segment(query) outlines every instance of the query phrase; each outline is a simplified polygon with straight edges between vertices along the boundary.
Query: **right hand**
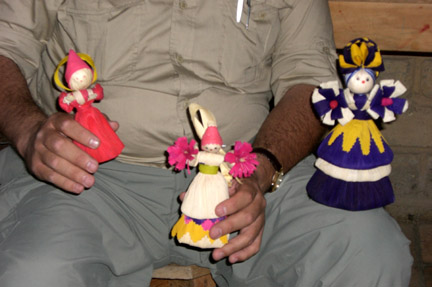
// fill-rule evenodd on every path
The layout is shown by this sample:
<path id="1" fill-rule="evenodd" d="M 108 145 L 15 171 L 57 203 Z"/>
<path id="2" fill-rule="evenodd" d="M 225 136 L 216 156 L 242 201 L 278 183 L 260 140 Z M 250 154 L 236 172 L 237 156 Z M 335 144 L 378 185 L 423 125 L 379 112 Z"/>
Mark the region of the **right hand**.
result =
<path id="1" fill-rule="evenodd" d="M 95 180 L 93 174 L 98 170 L 98 162 L 72 142 L 72 139 L 82 144 L 92 148 L 97 148 L 99 144 L 99 139 L 89 131 L 76 122 L 71 115 L 64 113 L 55 113 L 49 117 L 43 122 L 35 127 L 24 148 L 20 153 L 24 158 L 29 169 L 36 177 L 44 181 L 51 183 L 64 190 L 77 194 L 81 193 L 85 188 L 89 188 L 93 185 Z M 114 123 L 110 123 L 114 129 L 118 128 L 118 124 Z"/>

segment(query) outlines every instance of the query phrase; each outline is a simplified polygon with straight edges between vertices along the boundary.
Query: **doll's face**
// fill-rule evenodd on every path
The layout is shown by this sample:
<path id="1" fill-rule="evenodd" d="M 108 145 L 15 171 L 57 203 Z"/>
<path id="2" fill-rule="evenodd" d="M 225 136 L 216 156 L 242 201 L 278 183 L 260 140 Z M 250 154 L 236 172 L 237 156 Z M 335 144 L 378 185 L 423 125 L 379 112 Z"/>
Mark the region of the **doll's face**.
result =
<path id="1" fill-rule="evenodd" d="M 73 73 L 69 81 L 69 88 L 74 91 L 88 88 L 91 84 L 93 76 L 90 68 L 85 68 L 76 71 Z"/>
<path id="2" fill-rule="evenodd" d="M 202 147 L 204 151 L 211 152 L 211 153 L 215 153 L 219 152 L 219 151 L 221 148 L 221 146 L 217 144 L 207 144 Z"/>
<path id="3" fill-rule="evenodd" d="M 353 93 L 362 94 L 370 92 L 372 90 L 374 83 L 374 78 L 363 69 L 361 69 L 354 74 L 349 81 L 347 85 L 348 89 Z"/>

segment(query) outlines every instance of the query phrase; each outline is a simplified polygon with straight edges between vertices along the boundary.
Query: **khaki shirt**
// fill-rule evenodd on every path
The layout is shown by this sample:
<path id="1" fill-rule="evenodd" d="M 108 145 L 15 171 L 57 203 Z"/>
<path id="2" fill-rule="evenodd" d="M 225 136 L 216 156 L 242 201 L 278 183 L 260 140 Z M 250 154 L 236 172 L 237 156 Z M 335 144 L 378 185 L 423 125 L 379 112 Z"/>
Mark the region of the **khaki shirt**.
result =
<path id="1" fill-rule="evenodd" d="M 195 102 L 212 111 L 217 119 L 219 130 L 226 146 L 231 146 L 237 140 L 247 141 L 254 137 L 268 113 L 269 101 L 273 96 L 277 104 L 289 87 L 301 83 L 316 85 L 324 81 L 337 79 L 335 68 L 336 55 L 334 47 L 331 21 L 327 0 L 251 0 L 251 12 L 247 30 L 248 8 L 245 1 L 241 23 L 236 22 L 237 0 L 156 0 L 152 1 L 132 0 L 36 0 L 30 1 L 0 0 L 0 54 L 13 59 L 21 69 L 26 78 L 35 101 L 48 114 L 57 111 L 56 104 L 60 91 L 54 87 L 52 78 L 56 65 L 68 53 L 69 49 L 88 54 L 93 58 L 98 74 L 98 81 L 104 89 L 105 99 L 93 105 L 120 123 L 119 135 L 125 145 L 125 149 L 118 159 L 125 162 L 158 166 L 163 166 L 166 161 L 165 151 L 178 137 L 185 136 L 192 139 L 193 133 L 187 111 L 188 103 Z"/>

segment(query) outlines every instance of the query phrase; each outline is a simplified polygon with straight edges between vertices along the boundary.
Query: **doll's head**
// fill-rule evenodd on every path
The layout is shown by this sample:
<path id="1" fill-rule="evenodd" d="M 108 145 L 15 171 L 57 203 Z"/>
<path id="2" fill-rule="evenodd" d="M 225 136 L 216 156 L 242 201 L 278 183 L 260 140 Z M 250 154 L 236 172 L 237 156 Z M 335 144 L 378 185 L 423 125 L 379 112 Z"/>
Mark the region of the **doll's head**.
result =
<path id="1" fill-rule="evenodd" d="M 371 90 L 380 71 L 384 71 L 384 66 L 381 54 L 379 49 L 375 42 L 367 38 L 357 38 L 348 43 L 344 48 L 342 53 L 339 57 L 339 67 L 341 72 L 344 76 L 347 87 L 352 91 L 356 93 L 365 93 Z M 353 90 L 360 90 L 364 92 L 356 92 Z M 369 88 L 368 85 L 372 85 Z M 361 82 L 365 81 L 365 83 Z"/>
<path id="2" fill-rule="evenodd" d="M 216 153 L 221 149 L 222 143 L 222 139 L 220 135 L 216 126 L 209 125 L 203 135 L 201 141 L 201 148 L 205 151 L 209 152 Z"/>
<path id="3" fill-rule="evenodd" d="M 93 79 L 93 72 L 91 68 L 72 50 L 70 50 L 65 73 L 65 78 L 68 84 L 70 89 L 74 91 L 88 88 L 91 84 Z"/>
<path id="4" fill-rule="evenodd" d="M 347 88 L 353 93 L 360 94 L 365 94 L 371 91 L 375 83 L 375 74 L 372 70 L 368 69 L 361 68 L 351 73 L 344 75 Z"/>

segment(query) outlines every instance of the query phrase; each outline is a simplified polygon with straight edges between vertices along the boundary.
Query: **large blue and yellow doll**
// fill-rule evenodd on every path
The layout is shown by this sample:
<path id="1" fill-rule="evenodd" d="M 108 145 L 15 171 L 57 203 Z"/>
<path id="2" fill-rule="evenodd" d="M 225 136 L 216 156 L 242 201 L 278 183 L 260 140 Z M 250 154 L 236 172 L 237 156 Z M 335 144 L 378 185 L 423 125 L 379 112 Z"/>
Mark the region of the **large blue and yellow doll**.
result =
<path id="1" fill-rule="evenodd" d="M 386 141 L 375 124 L 375 120 L 381 118 L 383 122 L 389 122 L 395 120 L 395 114 L 400 114 L 406 111 L 408 104 L 406 100 L 397 98 L 407 90 L 399 81 L 389 80 L 383 80 L 376 85 L 376 79 L 380 72 L 384 70 L 381 54 L 375 42 L 367 38 L 358 38 L 347 44 L 339 58 L 339 67 L 345 81 L 346 89 L 340 89 L 337 81 L 324 83 L 314 91 L 312 98 L 313 106 L 324 124 L 331 125 L 337 124 L 321 143 L 317 151 L 318 158 L 315 164 L 317 169 L 307 186 L 308 195 L 314 200 L 328 206 L 354 211 L 371 209 L 384 206 L 394 201 L 394 194 L 389 178 L 393 153 Z"/>

